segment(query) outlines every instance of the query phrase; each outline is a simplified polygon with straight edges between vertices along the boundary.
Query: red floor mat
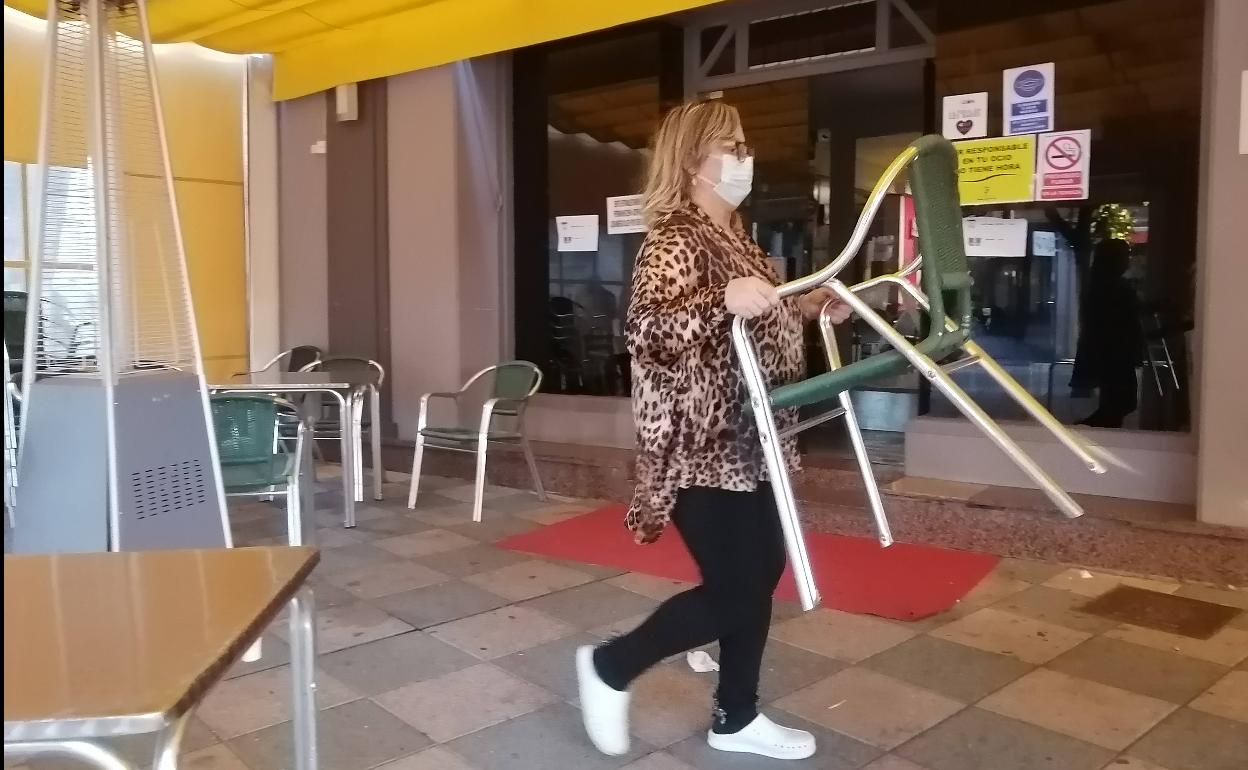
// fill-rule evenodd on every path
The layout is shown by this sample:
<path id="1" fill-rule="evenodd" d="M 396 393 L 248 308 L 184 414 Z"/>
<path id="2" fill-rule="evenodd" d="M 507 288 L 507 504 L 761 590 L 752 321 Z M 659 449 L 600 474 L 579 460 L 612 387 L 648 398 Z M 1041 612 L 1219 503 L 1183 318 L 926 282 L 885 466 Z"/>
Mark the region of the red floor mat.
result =
<path id="1" fill-rule="evenodd" d="M 948 610 L 995 567 L 997 556 L 900 543 L 884 550 L 875 540 L 807 532 L 807 545 L 825 607 L 901 620 L 916 620 Z M 697 582 L 699 573 L 674 527 L 669 528 L 656 544 L 637 546 L 623 523 L 625 507 L 614 505 L 498 542 L 501 547 L 543 556 L 620 568 L 660 577 Z M 779 599 L 796 600 L 796 590 L 788 569 L 775 594 Z"/>

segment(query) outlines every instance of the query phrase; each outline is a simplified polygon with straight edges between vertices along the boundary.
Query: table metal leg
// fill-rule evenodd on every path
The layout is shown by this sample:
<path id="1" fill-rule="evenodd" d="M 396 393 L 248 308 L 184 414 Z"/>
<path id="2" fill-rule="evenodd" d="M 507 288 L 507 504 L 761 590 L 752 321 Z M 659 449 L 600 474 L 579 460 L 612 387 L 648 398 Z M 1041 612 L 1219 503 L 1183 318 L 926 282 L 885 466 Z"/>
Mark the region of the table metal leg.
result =
<path id="1" fill-rule="evenodd" d="M 351 528 L 356 526 L 355 498 L 354 494 L 355 480 L 355 457 L 352 427 L 354 410 L 354 400 L 351 394 L 345 395 L 333 390 L 332 394 L 338 402 L 339 409 L 340 447 L 343 493 L 344 527 Z"/>
<path id="2" fill-rule="evenodd" d="M 187 711 L 157 734 L 153 765 L 153 770 L 177 770 L 178 762 L 182 741 L 189 723 L 191 712 Z"/>
<path id="3" fill-rule="evenodd" d="M 292 689 L 292 722 L 295 770 L 316 770 L 318 762 L 315 689 L 315 658 L 316 654 L 314 597 L 311 589 L 305 586 L 290 601 L 289 624 L 291 649 Z"/>
<path id="4" fill-rule="evenodd" d="M 378 501 L 383 500 L 383 487 L 386 473 L 382 457 L 381 438 L 381 422 L 379 389 L 375 386 L 369 386 L 369 401 L 371 453 L 374 499 Z"/>
<path id="5" fill-rule="evenodd" d="M 109 749 L 97 744 L 86 741 L 34 741 L 4 743 L 4 755 L 7 760 L 18 760 L 43 756 L 68 756 L 106 770 L 134 770 L 134 766 L 122 759 Z"/>
<path id="6" fill-rule="evenodd" d="M 350 429 L 353 451 L 353 501 L 362 502 L 364 498 L 363 463 L 363 432 L 362 423 L 366 388 L 361 387 L 351 394 L 351 418 Z"/>

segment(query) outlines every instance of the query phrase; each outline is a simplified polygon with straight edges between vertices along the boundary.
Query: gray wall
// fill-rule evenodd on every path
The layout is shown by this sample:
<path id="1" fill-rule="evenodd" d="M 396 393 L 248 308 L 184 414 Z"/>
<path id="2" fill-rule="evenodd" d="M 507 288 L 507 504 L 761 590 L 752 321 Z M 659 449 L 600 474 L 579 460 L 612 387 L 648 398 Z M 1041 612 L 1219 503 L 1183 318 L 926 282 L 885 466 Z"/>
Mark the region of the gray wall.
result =
<path id="1" fill-rule="evenodd" d="M 1243 217 L 1248 196 L 1248 156 L 1239 152 L 1238 143 L 1244 109 L 1240 94 L 1242 74 L 1248 67 L 1248 3 L 1243 0 L 1209 0 L 1207 6 L 1205 90 L 1201 217 L 1198 259 L 1198 329 L 1197 416 L 1199 456 L 1197 487 L 1198 516 L 1204 521 L 1248 527 L 1248 480 L 1244 480 L 1248 462 L 1248 411 L 1245 407 L 1244 389 L 1248 379 L 1248 328 L 1243 309 L 1243 293 L 1248 287 L 1248 249 L 1245 245 Z"/>
<path id="2" fill-rule="evenodd" d="M 283 348 L 306 344 L 329 348 L 328 298 L 327 195 L 326 156 L 312 153 L 311 146 L 326 139 L 326 100 L 324 94 L 315 94 L 278 104 L 278 156 L 281 322 L 281 344 Z"/>

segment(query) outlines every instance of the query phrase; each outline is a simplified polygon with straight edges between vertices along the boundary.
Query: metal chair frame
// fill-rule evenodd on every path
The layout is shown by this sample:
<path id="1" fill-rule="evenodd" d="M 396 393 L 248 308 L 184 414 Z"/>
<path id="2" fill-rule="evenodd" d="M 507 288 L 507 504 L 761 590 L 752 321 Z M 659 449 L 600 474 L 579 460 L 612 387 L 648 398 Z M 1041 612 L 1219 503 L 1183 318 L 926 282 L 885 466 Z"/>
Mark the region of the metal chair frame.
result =
<path id="1" fill-rule="evenodd" d="M 540 367 L 528 361 L 509 361 L 487 367 L 477 372 L 456 392 L 428 392 L 421 397 L 408 502 L 408 508 L 415 508 L 418 496 L 423 454 L 426 448 L 476 454 L 476 467 L 473 509 L 473 522 L 482 521 L 487 450 L 490 444 L 500 445 L 514 443 L 519 444 L 531 475 L 536 496 L 544 502 L 547 498 L 529 442 L 524 433 L 523 419 L 528 400 L 539 390 L 543 376 Z M 482 405 L 477 430 L 473 438 L 462 441 L 427 436 L 429 402 L 434 399 L 450 400 L 458 403 L 482 377 L 507 367 L 524 367 L 532 370 L 533 382 L 526 395 L 518 399 L 490 397 Z M 493 420 L 500 416 L 516 419 L 515 431 L 493 431 Z"/>
<path id="2" fill-rule="evenodd" d="M 950 373 L 969 366 L 981 366 L 1027 413 L 1050 432 L 1094 473 L 1106 472 L 1090 443 L 1060 423 L 976 343 L 969 339 L 969 307 L 964 305 L 962 324 L 945 314 L 943 297 L 929 297 L 909 280 L 922 265 L 922 255 L 898 272 L 879 276 L 849 287 L 836 277 L 854 259 L 884 198 L 900 173 L 926 152 L 949 152 L 939 137 L 924 137 L 908 147 L 889 165 L 871 193 L 846 246 L 831 263 L 813 274 L 778 286 L 780 297 L 796 296 L 824 285 L 866 322 L 899 354 L 967 417 L 1039 487 L 1067 517 L 1075 518 L 1084 511 L 953 379 Z M 784 431 L 778 430 L 773 413 L 774 407 L 745 318 L 733 318 L 732 338 L 743 375 L 773 491 L 802 606 L 806 611 L 818 605 L 819 596 L 796 509 L 796 504 L 780 440 L 839 416 L 845 419 L 882 547 L 891 545 L 893 538 L 850 397 L 850 385 L 836 393 L 840 406 L 804 420 Z M 936 359 L 925 353 L 924 342 L 913 344 L 857 295 L 881 284 L 899 287 L 929 315 L 933 328 L 930 338 L 948 335 L 942 351 L 958 349 L 962 356 L 948 364 L 943 354 Z M 841 370 L 835 328 L 828 313 L 831 301 L 820 312 L 819 325 L 830 371 Z M 961 220 L 943 225 L 956 226 L 960 250 Z M 922 231 L 923 206 L 916 206 Z M 939 286 L 939 274 L 931 279 Z M 967 290 L 969 282 L 956 288 Z M 955 168 L 941 171 L 956 174 Z"/>

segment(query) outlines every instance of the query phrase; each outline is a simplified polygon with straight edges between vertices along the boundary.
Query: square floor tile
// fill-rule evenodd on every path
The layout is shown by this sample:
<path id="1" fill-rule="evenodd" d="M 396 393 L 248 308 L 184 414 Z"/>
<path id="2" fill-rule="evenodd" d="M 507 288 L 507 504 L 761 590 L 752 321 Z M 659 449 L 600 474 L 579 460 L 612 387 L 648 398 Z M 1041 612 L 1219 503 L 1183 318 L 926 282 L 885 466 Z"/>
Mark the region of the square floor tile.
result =
<path id="1" fill-rule="evenodd" d="M 1087 597 L 1071 592 L 1039 585 L 1013 595 L 993 605 L 994 609 L 1062 626 L 1090 634 L 1098 634 L 1118 625 L 1115 621 L 1082 612 L 1079 608 L 1087 603 Z"/>
<path id="2" fill-rule="evenodd" d="M 187 754 L 180 758 L 179 766 L 188 770 L 249 770 L 240 758 L 224 744 L 218 744 Z M 150 757 L 145 757 L 143 761 L 150 761 Z"/>
<path id="3" fill-rule="evenodd" d="M 427 479 L 422 479 L 419 486 L 415 510 L 443 507 L 460 504 L 464 501 L 455 500 L 441 494 L 436 490 L 445 488 L 449 486 L 460 486 L 456 484 L 443 484 L 437 487 L 431 486 Z M 400 500 L 405 508 L 410 488 L 405 484 Z"/>
<path id="4" fill-rule="evenodd" d="M 817 682 L 841 670 L 846 666 L 844 662 L 802 649 L 775 639 L 770 639 L 765 649 L 761 670 L 759 694 L 762 702 L 770 702 Z M 713 655 L 718 659 L 718 649 Z"/>
<path id="5" fill-rule="evenodd" d="M 456 577 L 463 577 L 497 569 L 529 560 L 530 556 L 501 548 L 488 544 L 479 544 L 474 540 L 471 546 L 420 557 L 416 560 L 420 563 L 438 571 Z"/>
<path id="6" fill-rule="evenodd" d="M 574 627 L 531 609 L 518 606 L 508 606 L 434 627 L 428 631 L 434 637 L 457 647 L 480 659 L 489 660 L 524 650 L 569 635 L 575 631 Z"/>
<path id="7" fill-rule="evenodd" d="M 1011 557 L 1001 558 L 995 572 L 1011 578 L 1035 584 L 1041 584 L 1067 569 L 1064 565 Z"/>
<path id="8" fill-rule="evenodd" d="M 632 733 L 655 748 L 664 748 L 697 733 L 703 733 L 711 726 L 712 695 L 718 678 L 713 674 L 698 674 L 687 668 L 660 665 L 646 672 L 634 684 L 630 726 Z"/>
<path id="9" fill-rule="evenodd" d="M 588 629 L 610 624 L 636 615 L 651 612 L 658 605 L 657 601 L 603 582 L 593 582 L 576 587 L 551 593 L 526 602 L 524 606 L 534 608 L 579 628 Z"/>
<path id="10" fill-rule="evenodd" d="M 621 770 L 695 770 L 697 769 L 665 752 L 655 752 L 625 766 Z"/>
<path id="11" fill-rule="evenodd" d="M 877 760 L 866 766 L 863 770 L 926 770 L 926 769 L 899 756 L 890 754 Z"/>
<path id="12" fill-rule="evenodd" d="M 897 754 L 931 770 L 1100 770 L 1115 757 L 1114 752 L 1070 737 L 976 708 L 969 708 L 920 735 L 897 750 Z"/>
<path id="13" fill-rule="evenodd" d="M 373 599 L 437 584 L 447 580 L 448 576 L 429 568 L 411 561 L 396 561 L 376 564 L 335 573 L 326 578 L 329 582 L 363 599 Z"/>
<path id="14" fill-rule="evenodd" d="M 1106 766 L 1105 770 L 1173 770 L 1153 763 L 1130 756 L 1125 755 L 1115 760 Z"/>
<path id="15" fill-rule="evenodd" d="M 528 510 L 515 511 L 513 515 L 542 525 L 547 526 L 565 521 L 585 514 L 594 509 L 583 505 L 563 503 L 547 504 Z"/>
<path id="16" fill-rule="evenodd" d="M 277 668 L 221 682 L 209 692 L 197 710 L 197 715 L 219 738 L 228 739 L 290 720 L 291 685 L 289 665 Z M 357 699 L 360 695 L 322 669 L 316 673 L 317 684 L 316 691 L 318 709 L 324 709 Z"/>
<path id="17" fill-rule="evenodd" d="M 247 662 L 240 660 L 235 663 L 223 679 L 230 679 L 271 669 L 289 663 L 290 659 L 290 651 L 289 646 L 283 639 L 272 632 L 268 632 L 262 637 L 261 652 L 261 658 L 255 661 Z"/>
<path id="18" fill-rule="evenodd" d="M 1242 588 L 1234 590 L 1194 584 L 1185 584 L 1177 591 L 1175 595 L 1187 597 L 1238 608 L 1248 611 L 1248 589 Z"/>
<path id="19" fill-rule="evenodd" d="M 1240 722 L 1248 723 L 1248 671 L 1232 671 L 1192 702 L 1190 708 Z"/>
<path id="20" fill-rule="evenodd" d="M 407 756 L 430 745 L 429 739 L 372 702 L 361 700 L 321 712 L 318 719 L 319 766 L 321 770 L 367 770 L 392 760 Z M 281 724 L 232 740 L 228 746 L 251 768 L 261 770 L 293 769 L 293 746 L 291 724 Z"/>
<path id="21" fill-rule="evenodd" d="M 533 522 L 521 518 L 504 515 L 496 515 L 481 522 L 472 522 L 470 517 L 466 517 L 464 523 L 459 525 L 444 525 L 460 533 L 484 543 L 491 543 L 535 530 L 541 526 Z"/>
<path id="22" fill-rule="evenodd" d="M 1050 662 L 1047 668 L 1067 674 L 1173 703 L 1185 703 L 1208 688 L 1226 672 L 1225 666 L 1106 637 L 1095 637 Z"/>
<path id="23" fill-rule="evenodd" d="M 317 611 L 317 649 L 322 654 L 377 640 L 412 630 L 411 626 L 366 603 L 358 602 L 353 604 L 339 606 Z M 281 624 L 276 631 L 289 643 L 285 624 Z"/>
<path id="24" fill-rule="evenodd" d="M 595 645 L 599 640 L 590 634 L 578 633 L 493 660 L 494 664 L 522 679 L 538 685 L 570 702 L 576 701 L 579 694 L 574 662 L 576 649 L 583 645 Z"/>
<path id="25" fill-rule="evenodd" d="M 1095 598 L 1121 585 L 1125 585 L 1165 593 L 1173 593 L 1181 587 L 1177 581 L 1156 580 L 1138 577 L 1123 576 L 1075 568 L 1070 568 L 1045 581 L 1044 586 L 1072 592 L 1090 598 Z"/>
<path id="26" fill-rule="evenodd" d="M 372 533 L 364 532 L 358 529 L 347 529 L 339 526 L 317 528 L 315 535 L 315 545 L 323 550 L 356 545 L 373 539 Z"/>
<path id="27" fill-rule="evenodd" d="M 899 644 L 914 636 L 914 632 L 900 625 L 874 617 L 853 614 L 831 609 L 818 609 L 772 627 L 771 637 L 806 650 L 852 663 L 858 662 Z"/>
<path id="28" fill-rule="evenodd" d="M 1243 770 L 1248 752 L 1248 732 L 1243 723 L 1189 709 L 1179 709 L 1129 749 L 1131 755 L 1176 770 Z"/>
<path id="29" fill-rule="evenodd" d="M 984 578 L 959 601 L 963 604 L 973 607 L 980 607 L 987 606 L 1032 587 L 1032 583 L 1017 578 L 1011 577 L 999 571 L 995 571 L 990 573 Z"/>
<path id="30" fill-rule="evenodd" d="M 533 559 L 464 578 L 464 581 L 514 601 L 521 601 L 589 582 L 591 578 L 583 572 Z"/>
<path id="31" fill-rule="evenodd" d="M 553 504 L 549 499 L 545 501 L 539 499 L 535 493 L 527 491 L 518 491 L 512 488 L 511 494 L 495 497 L 486 501 L 486 506 L 490 511 L 512 515 L 518 515 L 551 508 L 561 504 Z"/>
<path id="32" fill-rule="evenodd" d="M 507 599 L 458 580 L 452 580 L 424 588 L 383 597 L 375 600 L 374 604 L 395 617 L 417 628 L 422 629 L 499 608 L 509 603 Z"/>
<path id="33" fill-rule="evenodd" d="M 479 770 L 458 755 L 443 746 L 434 746 L 423 751 L 381 766 L 378 770 Z"/>
<path id="34" fill-rule="evenodd" d="M 473 733 L 450 743 L 449 748 L 466 758 L 471 764 L 485 770 L 607 770 L 625 765 L 653 749 L 634 738 L 631 752 L 623 757 L 609 757 L 598 752 L 585 736 L 579 712 L 569 705 L 560 703 Z"/>
<path id="35" fill-rule="evenodd" d="M 550 563 L 576 570 L 591 576 L 595 580 L 604 580 L 625 574 L 627 570 L 612 566 L 607 566 L 580 561 L 556 559 L 547 559 Z"/>
<path id="36" fill-rule="evenodd" d="M 471 546 L 478 546 L 478 541 L 453 531 L 439 528 L 429 528 L 421 531 L 375 541 L 376 546 L 402 557 L 420 557 Z"/>
<path id="37" fill-rule="evenodd" d="M 517 678 L 492 665 L 480 664 L 403 687 L 374 698 L 384 708 L 440 744 L 545 706 L 557 699 L 553 694 L 537 686 Z"/>
<path id="38" fill-rule="evenodd" d="M 777 701 L 777 707 L 884 750 L 890 750 L 961 710 L 965 704 L 939 694 L 866 669 L 850 668 Z"/>
<path id="39" fill-rule="evenodd" d="M 1177 653 L 1227 666 L 1234 666 L 1248 658 L 1248 631 L 1232 627 L 1224 628 L 1205 641 L 1130 625 L 1124 625 L 1107 631 L 1105 635 L 1120 640 Z"/>
<path id="40" fill-rule="evenodd" d="M 391 538 L 427 530 L 429 525 L 420 521 L 416 518 L 386 510 L 386 514 L 357 521 L 357 530 L 384 538 Z"/>
<path id="41" fill-rule="evenodd" d="M 973 703 L 1029 672 L 1034 667 L 1013 657 L 981 650 L 964 645 L 925 635 L 907 641 L 869 659 L 862 664 L 866 668 L 947 696 L 964 703 Z"/>
<path id="42" fill-rule="evenodd" d="M 315 575 L 328 577 L 334 574 L 387 562 L 398 562 L 400 558 L 369 543 L 360 544 L 324 550 L 314 572 Z"/>
<path id="43" fill-rule="evenodd" d="M 420 631 L 419 630 L 324 655 L 319 661 L 321 668 L 359 693 L 366 695 L 374 695 L 395 689 L 406 684 L 435 677 L 476 664 L 477 659 Z"/>
<path id="44" fill-rule="evenodd" d="M 1128 624 L 1146 627 L 1191 638 L 1208 639 L 1225 626 L 1242 611 L 1236 608 L 1188 597 L 1179 596 L 1123 585 L 1115 588 L 1090 601 L 1081 609 L 1085 612 Z"/>
<path id="45" fill-rule="evenodd" d="M 1178 706 L 1170 703 L 1058 672 L 1040 669 L 1022 678 L 979 703 L 980 708 L 1029 723 L 1116 751 L 1124 750 Z"/>
<path id="46" fill-rule="evenodd" d="M 692 588 L 695 584 L 633 572 L 629 572 L 610 578 L 606 582 L 614 586 L 662 601 Z"/>
<path id="47" fill-rule="evenodd" d="M 472 504 L 455 501 L 448 501 L 443 498 L 443 502 L 437 505 L 424 506 L 422 494 L 422 500 L 418 502 L 418 509 L 409 512 L 410 517 L 432 526 L 439 527 L 458 526 L 472 521 Z M 483 516 L 489 515 L 487 511 L 483 511 Z"/>
<path id="48" fill-rule="evenodd" d="M 475 498 L 475 487 L 473 483 L 465 483 L 461 480 L 460 485 L 449 485 L 439 489 L 438 494 L 444 497 L 461 502 L 472 502 Z M 495 499 L 515 495 L 517 491 L 512 488 L 493 485 L 487 483 L 484 488 L 482 496 L 488 507 L 489 502 Z"/>
<path id="49" fill-rule="evenodd" d="M 762 711 L 779 724 L 796 729 L 808 730 L 816 737 L 817 753 L 804 761 L 774 760 L 747 754 L 730 754 L 710 748 L 703 733 L 699 733 L 667 749 L 668 753 L 699 770 L 786 770 L 790 768 L 829 770 L 856 770 L 880 755 L 880 750 L 850 737 L 775 708 L 763 708 Z"/>
<path id="50" fill-rule="evenodd" d="M 1088 634 L 1061 626 L 1016 615 L 987 607 L 931 632 L 933 636 L 991 652 L 1012 656 L 1027 663 L 1042 664 L 1079 644 L 1088 638 Z"/>

